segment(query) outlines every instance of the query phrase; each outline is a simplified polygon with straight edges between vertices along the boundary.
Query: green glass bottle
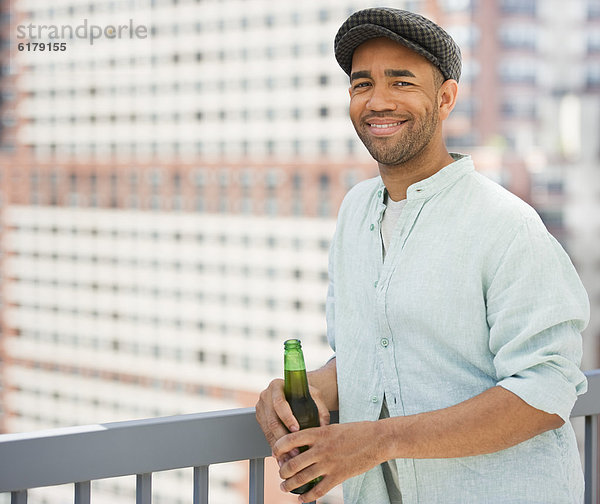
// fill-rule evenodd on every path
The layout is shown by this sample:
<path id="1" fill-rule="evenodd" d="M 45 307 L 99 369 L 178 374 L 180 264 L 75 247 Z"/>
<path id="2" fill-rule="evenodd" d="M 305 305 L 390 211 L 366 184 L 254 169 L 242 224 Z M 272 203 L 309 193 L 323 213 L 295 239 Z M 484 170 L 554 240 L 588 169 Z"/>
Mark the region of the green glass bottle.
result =
<path id="1" fill-rule="evenodd" d="M 292 339 L 284 342 L 284 393 L 294 415 L 298 422 L 301 429 L 320 426 L 318 409 L 309 392 L 308 382 L 307 377 L 303 353 L 300 340 L 296 339 Z M 291 491 L 293 494 L 303 494 L 307 492 L 317 484 L 323 477 L 319 477 L 304 485 Z M 309 448 L 306 446 L 298 448 L 301 453 Z"/>

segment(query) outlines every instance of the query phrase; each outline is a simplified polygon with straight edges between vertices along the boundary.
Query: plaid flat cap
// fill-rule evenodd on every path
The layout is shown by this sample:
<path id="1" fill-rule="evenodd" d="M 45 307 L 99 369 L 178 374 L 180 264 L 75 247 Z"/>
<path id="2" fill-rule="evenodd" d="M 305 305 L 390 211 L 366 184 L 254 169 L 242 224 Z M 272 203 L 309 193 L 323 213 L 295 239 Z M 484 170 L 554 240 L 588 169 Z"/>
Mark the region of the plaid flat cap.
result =
<path id="1" fill-rule="evenodd" d="M 459 80 L 461 72 L 461 55 L 460 48 L 448 33 L 439 26 L 428 19 L 418 14 L 403 10 L 383 7 L 365 9 L 354 13 L 343 23 L 336 35 L 334 44 L 335 56 L 342 69 L 350 76 L 353 53 L 358 46 L 370 39 L 380 37 L 385 37 L 395 41 L 411 49 L 429 60 L 434 66 L 438 67 L 445 78 Z"/>

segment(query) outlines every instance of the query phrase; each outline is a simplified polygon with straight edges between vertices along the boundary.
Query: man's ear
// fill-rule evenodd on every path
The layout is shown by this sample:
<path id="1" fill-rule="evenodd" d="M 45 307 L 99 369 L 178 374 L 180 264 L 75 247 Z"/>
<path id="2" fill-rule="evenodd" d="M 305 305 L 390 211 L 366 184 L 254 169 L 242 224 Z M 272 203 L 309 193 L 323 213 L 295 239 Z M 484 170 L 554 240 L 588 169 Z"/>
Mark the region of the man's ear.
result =
<path id="1" fill-rule="evenodd" d="M 456 80 L 452 79 L 447 79 L 440 87 L 438 91 L 438 106 L 439 107 L 440 120 L 446 120 L 455 106 L 458 92 L 458 84 Z"/>

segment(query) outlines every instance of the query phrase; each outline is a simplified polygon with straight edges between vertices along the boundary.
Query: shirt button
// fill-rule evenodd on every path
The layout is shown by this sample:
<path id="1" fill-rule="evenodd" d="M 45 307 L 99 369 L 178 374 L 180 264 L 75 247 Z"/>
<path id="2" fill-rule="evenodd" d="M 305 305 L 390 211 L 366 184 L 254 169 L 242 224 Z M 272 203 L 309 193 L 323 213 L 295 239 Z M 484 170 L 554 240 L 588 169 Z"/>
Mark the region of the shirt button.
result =
<path id="1" fill-rule="evenodd" d="M 373 224 L 370 225 L 370 230 L 373 231 L 375 227 L 375 225 Z"/>
<path id="2" fill-rule="evenodd" d="M 375 281 L 374 284 L 375 289 L 378 285 L 378 281 Z"/>
<path id="3" fill-rule="evenodd" d="M 379 198 L 380 197 L 382 196 L 382 191 L 381 190 L 379 191 L 378 192 L 377 194 Z"/>
<path id="4" fill-rule="evenodd" d="M 389 340 L 386 338 L 382 338 L 380 342 L 381 344 L 384 348 L 388 346 L 389 344 Z"/>
<path id="5" fill-rule="evenodd" d="M 378 397 L 376 396 L 372 396 L 371 398 L 371 402 L 376 403 L 378 402 Z"/>

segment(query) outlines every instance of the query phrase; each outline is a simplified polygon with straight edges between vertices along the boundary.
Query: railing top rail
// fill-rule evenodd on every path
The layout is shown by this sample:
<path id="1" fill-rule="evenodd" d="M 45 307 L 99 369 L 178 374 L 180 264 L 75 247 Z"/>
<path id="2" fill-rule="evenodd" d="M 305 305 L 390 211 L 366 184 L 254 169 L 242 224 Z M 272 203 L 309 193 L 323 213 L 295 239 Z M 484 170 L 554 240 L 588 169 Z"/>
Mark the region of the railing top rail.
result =
<path id="1" fill-rule="evenodd" d="M 584 394 L 578 397 L 571 414 L 572 417 L 587 416 L 600 414 L 600 369 L 593 369 L 585 372 L 588 382 L 588 391 Z"/>
<path id="2" fill-rule="evenodd" d="M 255 419 L 254 408 L 246 408 L 176 416 L 65 428 L 18 434 L 0 435 L 0 492 L 5 492 L 37 487 L 84 481 L 188 467 L 194 467 L 218 463 L 266 457 L 271 451 Z"/>
<path id="3" fill-rule="evenodd" d="M 31 488 L 114 477 L 258 458 L 269 456 L 271 451 L 255 419 L 254 407 L 139 420 L 63 428 L 32 432 L 0 435 L 0 493 Z M 572 413 L 573 417 L 600 414 L 600 369 L 585 372 L 589 383 L 588 392 L 578 398 Z"/>

